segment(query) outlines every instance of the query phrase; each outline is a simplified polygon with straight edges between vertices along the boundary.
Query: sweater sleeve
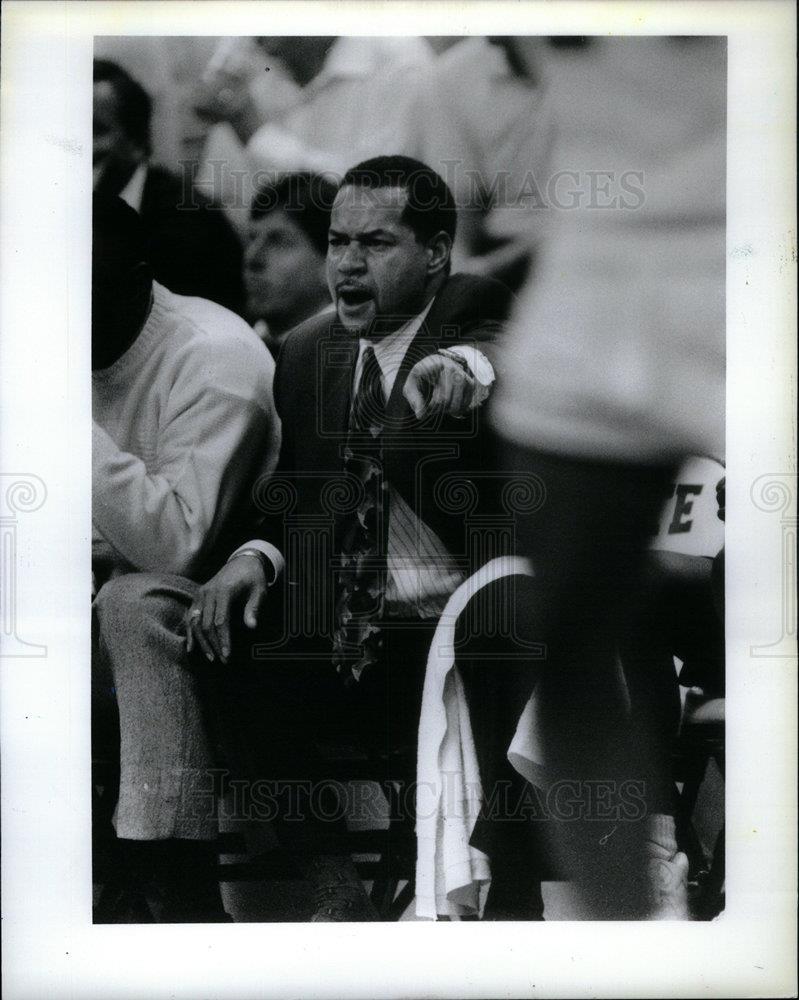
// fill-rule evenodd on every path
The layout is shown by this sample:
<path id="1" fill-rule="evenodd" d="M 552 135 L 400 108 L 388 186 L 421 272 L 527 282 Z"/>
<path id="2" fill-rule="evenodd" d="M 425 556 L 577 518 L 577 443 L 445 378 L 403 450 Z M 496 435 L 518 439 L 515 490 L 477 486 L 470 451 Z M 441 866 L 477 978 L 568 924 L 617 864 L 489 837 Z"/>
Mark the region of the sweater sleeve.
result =
<path id="1" fill-rule="evenodd" d="M 294 471 L 294 444 L 293 440 L 294 418 L 290 408 L 292 403 L 291 380 L 286 378 L 287 357 L 293 354 L 293 348 L 300 339 L 295 333 L 283 343 L 277 359 L 273 381 L 275 411 L 281 427 L 279 456 L 273 473 L 277 478 L 292 479 Z M 241 549 L 255 549 L 260 552 L 273 564 L 275 582 L 283 573 L 286 565 L 285 555 L 280 548 L 284 518 L 282 513 L 276 512 L 269 514 L 262 511 L 255 521 L 252 534 L 246 535 L 247 540 L 235 550 L 229 558 L 236 556 Z M 298 364 L 288 363 L 289 371 L 302 370 L 302 363 Z"/>
<path id="2" fill-rule="evenodd" d="M 258 473 L 272 471 L 277 458 L 277 421 L 273 409 L 223 390 L 204 386 L 187 399 L 176 401 L 161 423 L 155 459 L 146 464 L 140 457 L 120 449 L 103 427 L 93 424 L 93 520 L 101 533 L 125 559 L 140 570 L 156 570 L 189 576 L 214 543 L 226 521 Z"/>

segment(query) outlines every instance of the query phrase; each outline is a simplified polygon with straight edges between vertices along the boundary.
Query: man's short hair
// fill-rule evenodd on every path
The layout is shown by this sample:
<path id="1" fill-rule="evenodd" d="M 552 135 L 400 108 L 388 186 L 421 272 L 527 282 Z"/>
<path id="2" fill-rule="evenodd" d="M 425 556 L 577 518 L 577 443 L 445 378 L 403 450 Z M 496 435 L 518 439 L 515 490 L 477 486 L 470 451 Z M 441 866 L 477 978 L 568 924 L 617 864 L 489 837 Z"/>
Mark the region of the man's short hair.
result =
<path id="1" fill-rule="evenodd" d="M 93 83 L 107 82 L 111 85 L 116 96 L 119 122 L 127 137 L 149 156 L 152 151 L 151 133 L 150 129 L 152 110 L 152 102 L 150 96 L 142 86 L 117 64 L 109 60 L 95 59 L 93 65 Z"/>
<path id="2" fill-rule="evenodd" d="M 454 241 L 457 221 L 457 211 L 454 196 L 444 179 L 432 168 L 419 160 L 401 155 L 385 155 L 366 160 L 347 170 L 339 188 L 351 185 L 376 188 L 395 187 L 405 190 L 408 199 L 400 220 L 411 228 L 420 242 L 426 242 L 442 230 Z"/>
<path id="3" fill-rule="evenodd" d="M 324 256 L 327 252 L 331 210 L 337 191 L 337 186 L 323 176 L 307 172 L 297 172 L 283 175 L 277 181 L 264 183 L 257 189 L 251 204 L 250 217 L 253 221 L 264 217 L 275 211 L 282 210 L 303 231 L 317 250 Z"/>
<path id="4" fill-rule="evenodd" d="M 146 237 L 143 224 L 139 215 L 119 197 L 107 195 L 95 194 L 93 198 L 92 226 L 93 230 L 93 263 L 95 271 L 100 270 L 105 274 L 123 276 L 139 263 L 148 262 L 149 257 Z"/>

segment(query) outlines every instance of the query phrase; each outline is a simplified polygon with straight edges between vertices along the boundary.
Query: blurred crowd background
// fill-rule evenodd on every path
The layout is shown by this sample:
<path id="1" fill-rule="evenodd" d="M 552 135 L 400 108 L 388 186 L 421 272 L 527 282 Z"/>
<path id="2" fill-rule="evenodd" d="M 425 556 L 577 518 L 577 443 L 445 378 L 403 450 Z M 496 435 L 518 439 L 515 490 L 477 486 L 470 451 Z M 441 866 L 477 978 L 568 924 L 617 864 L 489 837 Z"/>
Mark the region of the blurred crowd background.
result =
<path id="1" fill-rule="evenodd" d="M 701 216 L 718 224 L 724 217 L 725 49 L 721 40 L 702 38 L 614 38 L 506 36 L 390 37 L 117 37 L 95 38 L 95 184 L 119 193 L 130 180 L 131 164 L 147 160 L 179 179 L 169 198 L 194 190 L 221 210 L 240 241 L 247 244 L 251 202 L 256 191 L 275 175 L 304 170 L 340 177 L 347 168 L 370 156 L 396 152 L 415 157 L 439 170 L 453 190 L 459 206 L 458 236 L 453 257 L 454 269 L 498 277 L 516 291 L 524 286 L 535 246 L 551 221 L 553 207 L 584 221 L 586 208 L 606 220 L 675 224 Z M 205 294 L 241 311 L 234 293 L 214 291 L 219 279 L 202 280 Z M 225 269 L 225 242 L 216 231 L 217 265 Z M 135 86 L 143 88 L 150 107 L 136 100 Z M 135 85 L 113 78 L 120 71 Z"/>
<path id="2" fill-rule="evenodd" d="M 519 241 L 530 237 L 530 209 L 540 209 L 547 196 L 546 158 L 551 147 L 552 115 L 545 100 L 552 76 L 577 64 L 594 65 L 603 48 L 583 38 L 455 37 L 273 37 L 251 38 L 185 37 L 107 37 L 95 39 L 95 59 L 116 65 L 142 86 L 152 101 L 147 156 L 222 208 L 234 230 L 246 241 L 251 198 L 267 174 L 308 170 L 339 175 L 359 160 L 387 152 L 409 154 L 437 168 L 454 189 L 461 212 L 454 267 L 498 276 L 518 288 L 524 279 L 527 256 Z M 555 195 L 569 199 L 568 180 Z M 95 179 L 104 171 L 95 153 Z"/>

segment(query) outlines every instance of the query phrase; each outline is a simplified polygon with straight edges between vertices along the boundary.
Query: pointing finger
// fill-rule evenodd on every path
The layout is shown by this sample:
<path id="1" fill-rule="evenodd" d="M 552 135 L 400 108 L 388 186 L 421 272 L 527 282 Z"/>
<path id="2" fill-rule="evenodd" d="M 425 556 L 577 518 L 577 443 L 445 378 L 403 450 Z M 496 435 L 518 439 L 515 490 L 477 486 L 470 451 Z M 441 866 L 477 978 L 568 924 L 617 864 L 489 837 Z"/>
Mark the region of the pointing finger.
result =
<path id="1" fill-rule="evenodd" d="M 426 406 L 424 395 L 421 390 L 419 383 L 419 378 L 414 368 L 409 375 L 403 388 L 403 394 L 414 413 L 417 420 L 423 419 L 424 413 Z"/>

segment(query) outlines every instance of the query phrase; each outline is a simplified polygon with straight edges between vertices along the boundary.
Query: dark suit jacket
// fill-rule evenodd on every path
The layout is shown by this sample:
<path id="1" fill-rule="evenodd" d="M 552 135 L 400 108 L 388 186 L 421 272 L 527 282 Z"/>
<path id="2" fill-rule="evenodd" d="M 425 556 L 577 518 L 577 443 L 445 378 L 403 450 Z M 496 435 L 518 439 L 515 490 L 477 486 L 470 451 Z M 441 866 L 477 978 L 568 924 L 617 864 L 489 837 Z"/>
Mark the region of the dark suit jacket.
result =
<path id="1" fill-rule="evenodd" d="M 281 454 L 277 472 L 260 486 L 257 502 L 264 515 L 259 534 L 279 548 L 286 558 L 288 587 L 300 588 L 326 621 L 320 631 L 328 631 L 334 589 L 336 524 L 356 505 L 356 488 L 344 472 L 343 451 L 346 440 L 352 385 L 359 339 L 344 329 L 333 315 L 309 320 L 287 336 L 278 359 L 275 380 L 275 401 L 282 425 Z M 436 532 L 451 555 L 459 559 L 467 573 L 484 560 L 471 530 L 482 518 L 503 517 L 499 500 L 502 485 L 496 475 L 482 476 L 493 464 L 493 447 L 481 407 L 463 419 L 436 416 L 418 423 L 402 392 L 410 369 L 420 359 L 446 346 L 469 343 L 482 348 L 496 337 L 509 310 L 512 295 L 506 287 L 493 280 L 455 274 L 438 293 L 425 322 L 413 340 L 398 372 L 387 406 L 387 426 L 382 438 L 385 476 L 422 521 Z"/>
<path id="2" fill-rule="evenodd" d="M 140 212 L 148 237 L 151 262 L 156 280 L 177 294 L 197 296 L 212 300 L 242 315 L 244 306 L 242 270 L 242 248 L 238 237 L 219 208 L 214 207 L 208 199 L 191 189 L 186 194 L 181 178 L 160 167 L 149 165 L 144 187 Z"/>

